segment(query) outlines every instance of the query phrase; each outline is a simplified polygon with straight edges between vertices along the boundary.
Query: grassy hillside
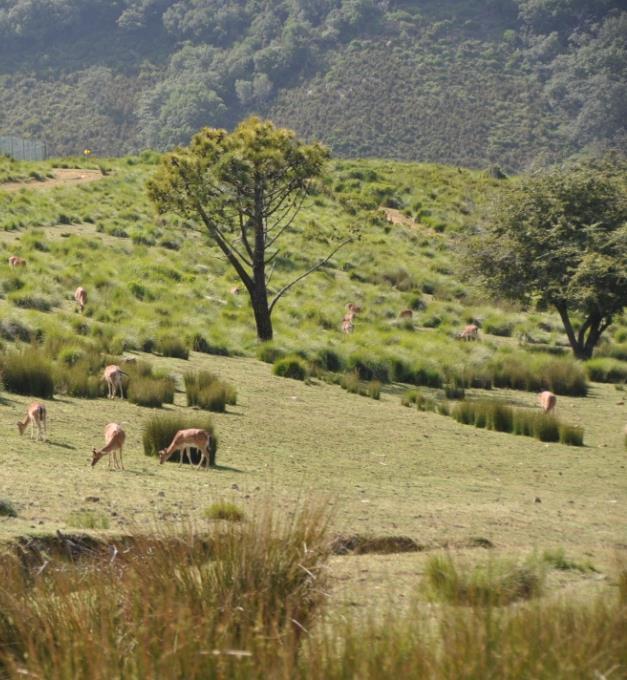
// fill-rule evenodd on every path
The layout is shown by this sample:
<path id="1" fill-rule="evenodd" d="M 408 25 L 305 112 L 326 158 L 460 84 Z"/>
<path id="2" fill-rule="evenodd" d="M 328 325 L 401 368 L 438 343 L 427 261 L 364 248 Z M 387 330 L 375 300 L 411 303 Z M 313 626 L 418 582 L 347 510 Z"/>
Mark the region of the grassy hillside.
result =
<path id="1" fill-rule="evenodd" d="M 0 10 L 0 133 L 44 139 L 51 155 L 71 155 L 89 147 L 101 155 L 119 155 L 147 148 L 164 149 L 186 141 L 203 125 L 232 127 L 250 112 L 261 112 L 307 136 L 329 143 L 337 155 L 383 157 L 485 167 L 497 163 L 508 172 L 560 160 L 581 152 L 595 153 L 607 147 L 621 148 L 625 142 L 623 81 L 626 67 L 624 40 L 627 15 L 616 0 L 553 0 L 549 4 L 532 0 L 461 0 L 377 3 L 369 1 L 321 0 L 313 4 L 287 1 L 201 2 L 159 0 L 123 2 L 48 0 L 39 6 L 24 0 L 8 0 Z"/>
<path id="2" fill-rule="evenodd" d="M 33 164 L 0 162 L 0 362 L 4 384 L 0 401 L 0 562 L 6 585 L 0 591 L 0 673 L 14 679 L 28 672 L 44 677 L 217 677 L 384 678 L 423 670 L 432 677 L 566 677 L 617 668 L 623 661 L 625 577 L 624 534 L 625 322 L 618 318 L 594 363 L 614 366 L 613 383 L 589 382 L 586 397 L 558 395 L 557 418 L 584 431 L 583 448 L 461 424 L 447 414 L 465 392 L 466 401 L 486 398 L 537 415 L 536 388 L 524 381 L 549 374 L 566 391 L 583 384 L 585 367 L 569 358 L 556 315 L 493 304 L 459 272 L 459 244 L 469 227 L 479 222 L 506 181 L 458 168 L 383 161 L 335 161 L 286 237 L 271 285 L 278 287 L 323 257 L 348 232 L 355 238 L 321 270 L 294 288 L 275 310 L 275 345 L 258 348 L 247 298 L 229 292 L 237 281 L 203 236 L 177 217 L 157 217 L 145 199 L 145 181 L 155 169 L 156 154 L 113 160 L 67 159 Z M 199 471 L 144 455 L 144 434 L 155 416 L 211 417 L 218 438 L 217 467 Z M 124 355 L 139 362 L 124 364 L 132 387 L 164 381 L 171 394 L 158 409 L 102 397 L 101 366 Z M 207 414 L 187 404 L 184 376 L 202 370 L 214 373 L 237 391 L 224 412 Z M 32 400 L 24 375 L 54 380 L 54 397 L 43 399 L 49 414 L 49 441 L 33 442 L 15 426 Z M 103 427 L 114 420 L 127 430 L 123 472 L 108 472 L 106 458 L 91 468 L 91 450 L 103 444 Z M 290 351 L 312 372 L 307 381 L 279 377 L 265 360 Z M 339 328 L 347 301 L 362 305 L 353 335 L 344 336 Z M 453 335 L 471 319 L 482 319 L 481 341 L 462 343 Z M 86 312 L 79 315 L 71 296 L 79 284 L 89 291 Z M 27 267 L 12 270 L 5 261 L 13 253 L 27 258 Z M 402 404 L 412 386 L 425 410 Z M 373 399 L 341 388 L 368 387 Z M 398 320 L 399 310 L 414 309 L 413 319 Z M 155 377 L 141 375 L 149 362 Z M 498 388 L 509 380 L 518 390 Z"/>

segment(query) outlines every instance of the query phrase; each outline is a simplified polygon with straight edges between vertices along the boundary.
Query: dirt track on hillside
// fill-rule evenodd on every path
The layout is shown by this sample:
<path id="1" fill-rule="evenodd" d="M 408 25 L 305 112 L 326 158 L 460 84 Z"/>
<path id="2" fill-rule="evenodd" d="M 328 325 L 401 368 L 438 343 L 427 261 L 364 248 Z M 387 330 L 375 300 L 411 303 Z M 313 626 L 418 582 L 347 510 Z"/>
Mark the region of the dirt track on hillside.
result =
<path id="1" fill-rule="evenodd" d="M 80 184 L 94 181 L 104 178 L 100 170 L 84 169 L 53 169 L 54 178 L 46 178 L 44 181 L 32 180 L 21 182 L 16 182 L 0 183 L 0 191 L 17 191 L 21 189 L 37 190 L 41 190 L 76 184 Z"/>

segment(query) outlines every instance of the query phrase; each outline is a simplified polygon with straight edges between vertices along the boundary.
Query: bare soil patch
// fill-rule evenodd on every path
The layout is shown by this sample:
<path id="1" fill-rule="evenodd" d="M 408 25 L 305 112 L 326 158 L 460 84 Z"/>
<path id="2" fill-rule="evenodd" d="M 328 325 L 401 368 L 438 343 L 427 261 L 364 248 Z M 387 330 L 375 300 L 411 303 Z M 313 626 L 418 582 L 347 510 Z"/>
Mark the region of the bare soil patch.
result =
<path id="1" fill-rule="evenodd" d="M 31 190 L 37 190 L 48 189 L 60 186 L 79 184 L 95 181 L 104 177 L 100 170 L 78 168 L 76 169 L 57 169 L 53 170 L 54 177 L 45 179 L 40 181 L 35 179 L 22 182 L 14 182 L 0 183 L 0 190 L 7 191 L 17 191 L 24 188 Z"/>

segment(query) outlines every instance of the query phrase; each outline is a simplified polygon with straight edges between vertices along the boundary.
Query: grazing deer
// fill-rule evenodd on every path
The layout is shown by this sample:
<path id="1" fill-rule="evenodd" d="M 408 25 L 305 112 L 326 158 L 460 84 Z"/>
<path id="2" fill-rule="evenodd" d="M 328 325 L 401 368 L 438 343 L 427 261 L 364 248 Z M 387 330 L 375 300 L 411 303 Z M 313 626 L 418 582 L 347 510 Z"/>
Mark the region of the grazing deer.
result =
<path id="1" fill-rule="evenodd" d="M 552 412 L 555 408 L 557 399 L 555 394 L 549 391 L 542 391 L 538 396 L 538 402 L 544 413 L 548 413 Z"/>
<path id="2" fill-rule="evenodd" d="M 122 376 L 128 375 L 121 370 L 119 366 L 115 365 L 109 365 L 104 369 L 103 378 L 107 383 L 108 389 L 108 398 L 114 399 L 119 388 L 120 396 L 124 400 L 123 387 L 123 380 Z"/>
<path id="3" fill-rule="evenodd" d="M 74 298 L 78 305 L 80 313 L 82 313 L 86 304 L 87 300 L 87 294 L 86 290 L 82 287 L 78 287 L 74 294 Z"/>
<path id="4" fill-rule="evenodd" d="M 26 265 L 26 261 L 25 259 L 18 256 L 11 256 L 7 259 L 9 264 L 12 268 L 21 267 L 25 267 Z"/>
<path id="5" fill-rule="evenodd" d="M 474 340 L 478 340 L 478 335 L 479 329 L 476 324 L 469 324 L 464 328 L 462 332 L 457 335 L 458 339 L 467 341 Z"/>
<path id="6" fill-rule="evenodd" d="M 17 422 L 17 426 L 21 436 L 30 421 L 31 427 L 31 439 L 35 439 L 34 432 L 36 426 L 38 432 L 37 439 L 45 441 L 47 438 L 47 412 L 45 406 L 40 403 L 35 402 L 28 405 L 27 413 L 23 420 Z"/>
<path id="7" fill-rule="evenodd" d="M 181 451 L 181 463 L 186 451 L 191 465 L 191 460 L 188 449 L 193 448 L 199 449 L 201 456 L 200 460 L 196 468 L 198 469 L 202 466 L 203 460 L 206 461 L 206 467 L 209 468 L 211 454 L 210 450 L 211 436 L 205 429 L 189 429 L 179 430 L 175 435 L 170 445 L 165 449 L 159 451 L 159 456 L 160 464 L 165 463 L 176 450 Z"/>
<path id="8" fill-rule="evenodd" d="M 412 319 L 413 317 L 413 310 L 411 309 L 403 309 L 399 314 L 399 318 L 402 319 Z"/>
<path id="9" fill-rule="evenodd" d="M 124 431 L 120 425 L 116 423 L 110 423 L 105 426 L 104 432 L 105 440 L 105 446 L 99 450 L 92 448 L 92 458 L 91 467 L 95 466 L 98 461 L 106 454 L 108 454 L 108 469 L 120 469 L 124 470 L 122 455 L 122 451 L 126 436 Z M 118 465 L 117 451 L 119 451 L 119 463 Z M 111 466 L 113 456 L 113 468 Z"/>
<path id="10" fill-rule="evenodd" d="M 354 303 L 348 303 L 346 306 L 347 313 L 353 313 L 351 314 L 355 315 L 362 312 L 362 307 Z"/>

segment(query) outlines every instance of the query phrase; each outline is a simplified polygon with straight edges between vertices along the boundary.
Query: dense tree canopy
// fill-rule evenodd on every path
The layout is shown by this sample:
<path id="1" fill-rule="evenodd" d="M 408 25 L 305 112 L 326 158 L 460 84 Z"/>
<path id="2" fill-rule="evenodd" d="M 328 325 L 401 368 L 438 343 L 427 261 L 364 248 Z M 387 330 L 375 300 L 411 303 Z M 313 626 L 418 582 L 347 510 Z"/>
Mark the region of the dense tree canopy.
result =
<path id="1" fill-rule="evenodd" d="M 493 221 L 473 239 L 470 257 L 472 269 L 495 296 L 544 307 L 553 306 L 559 313 L 574 354 L 580 358 L 589 358 L 603 333 L 627 304 L 627 196 L 624 173 L 616 175 L 605 168 L 574 167 L 526 178 L 504 192 Z"/>

